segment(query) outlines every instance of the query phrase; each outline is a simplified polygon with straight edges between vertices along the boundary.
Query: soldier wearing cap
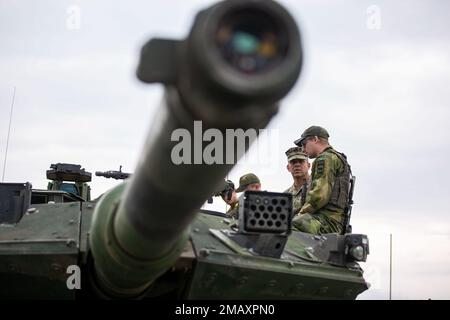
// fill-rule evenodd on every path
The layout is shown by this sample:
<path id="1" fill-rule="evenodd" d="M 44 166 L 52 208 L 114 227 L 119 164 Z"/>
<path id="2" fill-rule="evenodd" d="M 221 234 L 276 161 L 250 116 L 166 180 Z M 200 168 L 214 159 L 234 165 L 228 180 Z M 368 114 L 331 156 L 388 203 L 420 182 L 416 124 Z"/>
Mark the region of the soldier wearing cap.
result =
<path id="1" fill-rule="evenodd" d="M 232 217 L 238 207 L 238 199 L 234 184 L 231 180 L 226 180 L 225 183 L 225 188 L 220 194 L 224 202 L 227 203 L 230 207 L 228 211 L 226 212 L 227 216 L 228 216 Z"/>
<path id="2" fill-rule="evenodd" d="M 294 217 L 293 224 L 298 230 L 314 234 L 333 233 L 341 233 L 344 227 L 344 213 L 348 205 L 351 170 L 344 154 L 338 152 L 331 147 L 328 141 L 329 135 L 327 131 L 323 128 L 318 126 L 312 126 L 305 130 L 299 139 L 294 142 L 297 146 L 301 146 L 303 150 L 310 158 L 315 159 L 312 166 L 311 184 L 306 197 L 305 203 L 301 208 L 298 215 Z"/>
<path id="3" fill-rule="evenodd" d="M 240 177 L 239 182 L 239 186 L 237 190 L 236 188 L 236 192 L 242 192 L 248 190 L 257 190 L 255 191 L 261 190 L 261 185 L 260 180 L 255 174 L 251 173 L 244 175 Z M 236 219 L 238 219 L 239 215 L 239 201 L 236 201 L 236 203 L 227 213 L 227 215 Z"/>
<path id="4" fill-rule="evenodd" d="M 236 192 L 242 192 L 248 190 L 261 190 L 261 185 L 260 180 L 256 175 L 252 173 L 248 173 L 240 177 L 239 182 L 239 186 Z"/>
<path id="5" fill-rule="evenodd" d="M 292 147 L 285 152 L 288 162 L 287 166 L 287 170 L 291 173 L 294 181 L 291 187 L 284 191 L 286 193 L 291 193 L 293 197 L 293 215 L 298 214 L 300 209 L 305 201 L 308 188 L 309 188 L 310 180 L 309 172 L 310 164 L 308 160 L 308 156 L 304 153 L 300 147 Z"/>

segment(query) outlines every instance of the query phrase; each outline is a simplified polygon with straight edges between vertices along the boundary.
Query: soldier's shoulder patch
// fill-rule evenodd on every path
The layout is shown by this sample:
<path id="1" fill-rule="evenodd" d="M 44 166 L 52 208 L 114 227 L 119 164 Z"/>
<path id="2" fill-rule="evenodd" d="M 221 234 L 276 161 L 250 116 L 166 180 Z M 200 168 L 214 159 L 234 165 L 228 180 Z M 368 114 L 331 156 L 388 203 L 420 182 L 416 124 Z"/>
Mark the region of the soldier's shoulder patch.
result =
<path id="1" fill-rule="evenodd" d="M 318 158 L 316 161 L 316 173 L 318 176 L 323 174 L 323 173 L 325 169 L 325 159 L 321 158 Z"/>

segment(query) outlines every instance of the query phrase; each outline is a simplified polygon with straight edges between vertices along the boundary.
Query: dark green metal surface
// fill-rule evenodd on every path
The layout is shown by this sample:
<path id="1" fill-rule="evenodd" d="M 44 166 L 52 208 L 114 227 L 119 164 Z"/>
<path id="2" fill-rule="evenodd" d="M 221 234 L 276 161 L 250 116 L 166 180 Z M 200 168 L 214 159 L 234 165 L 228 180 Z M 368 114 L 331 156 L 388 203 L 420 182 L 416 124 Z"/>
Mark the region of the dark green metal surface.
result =
<path id="1" fill-rule="evenodd" d="M 231 220 L 206 214 L 200 214 L 190 227 L 190 241 L 171 270 L 167 274 L 154 284 L 145 296 L 150 297 L 176 292 L 179 298 L 194 299 L 355 299 L 359 293 L 367 289 L 361 270 L 334 266 L 322 262 L 312 255 L 307 253 L 306 246 L 299 238 L 291 236 L 281 259 L 268 258 L 255 255 L 225 236 L 224 231 L 230 231 Z M 32 206 L 34 214 L 24 216 L 20 224 L 15 226 L 0 226 L 0 298 L 74 299 L 76 291 L 67 289 L 66 282 L 70 274 L 66 273 L 67 267 L 71 265 L 86 266 L 89 247 L 88 242 L 92 216 L 96 203 L 92 202 Z"/>
<path id="2" fill-rule="evenodd" d="M 227 240 L 218 229 L 226 228 L 228 219 L 213 216 L 201 215 L 192 225 L 191 239 L 197 256 L 198 257 L 188 297 L 194 299 L 258 299 L 355 299 L 357 295 L 368 288 L 362 276 L 362 270 L 331 266 L 306 253 L 305 245 L 298 238 L 290 237 L 286 250 L 281 259 L 268 258 L 254 255 L 231 240 Z"/>
<path id="3" fill-rule="evenodd" d="M 78 260 L 80 240 L 80 232 L 81 214 L 79 202 L 62 204 L 40 205 L 33 206 L 32 213 L 24 216 L 19 224 L 12 226 L 0 225 L 0 282 L 1 286 L 0 297 L 5 298 L 54 298 L 61 299 L 74 298 L 76 292 L 67 289 L 66 281 L 69 276 L 66 272 L 69 265 L 78 265 Z"/>

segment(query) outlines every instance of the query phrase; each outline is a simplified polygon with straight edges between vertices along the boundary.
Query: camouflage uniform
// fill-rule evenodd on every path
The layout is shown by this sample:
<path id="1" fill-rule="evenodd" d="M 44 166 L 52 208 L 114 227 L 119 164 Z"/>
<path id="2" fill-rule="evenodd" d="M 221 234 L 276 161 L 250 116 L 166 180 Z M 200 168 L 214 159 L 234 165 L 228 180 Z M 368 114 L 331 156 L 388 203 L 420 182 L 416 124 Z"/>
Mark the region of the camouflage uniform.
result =
<path id="1" fill-rule="evenodd" d="M 291 187 L 284 191 L 284 193 L 291 193 L 293 197 L 293 215 L 298 214 L 300 209 L 303 205 L 305 201 L 307 191 L 310 185 L 309 175 L 308 177 L 308 181 L 304 184 L 298 188 L 296 188 L 294 183 Z M 304 153 L 300 147 L 290 147 L 285 153 L 287 157 L 288 162 L 291 162 L 293 160 L 299 160 L 308 162 L 308 156 Z"/>
<path id="2" fill-rule="evenodd" d="M 350 168 L 344 156 L 336 151 L 330 146 L 319 155 L 314 162 L 312 168 L 312 179 L 310 188 L 307 194 L 306 201 L 293 221 L 293 226 L 301 231 L 314 234 L 333 233 L 341 233 L 344 221 L 344 210 L 347 204 L 350 173 Z"/>
<path id="3" fill-rule="evenodd" d="M 231 218 L 238 219 L 239 215 L 239 201 L 237 201 L 231 205 L 229 209 L 226 213 L 227 216 Z"/>
<path id="4" fill-rule="evenodd" d="M 310 184 L 309 180 L 308 182 L 304 184 L 298 188 L 293 184 L 292 186 L 284 191 L 284 193 L 288 193 L 292 194 L 293 208 L 293 215 L 295 215 L 299 213 L 300 209 L 305 201 L 305 196 L 307 192 L 310 185 Z"/>

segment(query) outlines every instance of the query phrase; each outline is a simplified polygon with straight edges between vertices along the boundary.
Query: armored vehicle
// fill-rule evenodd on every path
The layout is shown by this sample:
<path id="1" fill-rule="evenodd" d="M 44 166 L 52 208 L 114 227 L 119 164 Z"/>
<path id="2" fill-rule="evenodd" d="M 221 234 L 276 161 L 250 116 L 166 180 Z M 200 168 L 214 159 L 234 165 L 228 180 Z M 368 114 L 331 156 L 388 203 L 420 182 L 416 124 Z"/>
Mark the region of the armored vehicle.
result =
<path id="1" fill-rule="evenodd" d="M 0 188 L 0 297 L 5 298 L 55 298 L 59 299 L 98 298 L 249 299 L 354 299 L 368 287 L 358 261 L 365 261 L 368 253 L 368 241 L 365 235 L 351 234 L 327 234 L 316 236 L 291 230 L 292 210 L 292 195 L 281 193 L 248 191 L 240 198 L 239 221 L 232 221 L 219 212 L 200 210 L 206 200 L 218 190 L 228 172 L 249 147 L 248 142 L 243 150 L 216 145 L 214 155 L 227 155 L 226 161 L 208 161 L 197 156 L 197 148 L 190 139 L 181 141 L 181 137 L 196 135 L 198 121 L 214 137 L 231 130 L 264 129 L 279 109 L 279 102 L 296 83 L 302 67 L 302 51 L 300 33 L 290 13 L 277 2 L 268 0 L 227 0 L 214 5 L 198 13 L 188 37 L 183 40 L 152 39 L 142 48 L 137 77 L 145 83 L 162 83 L 165 87 L 163 102 L 150 130 L 138 164 L 132 175 L 96 200 L 90 200 L 88 184 L 91 176 L 75 164 L 55 164 L 47 175 L 52 181 L 48 191 L 32 191 L 30 183 L 2 184 Z M 204 141 L 199 150 L 203 156 L 211 145 Z M 50 198 L 52 192 L 61 194 L 60 201 Z"/>

